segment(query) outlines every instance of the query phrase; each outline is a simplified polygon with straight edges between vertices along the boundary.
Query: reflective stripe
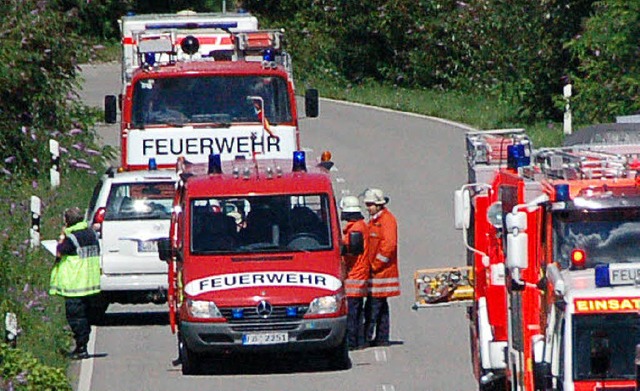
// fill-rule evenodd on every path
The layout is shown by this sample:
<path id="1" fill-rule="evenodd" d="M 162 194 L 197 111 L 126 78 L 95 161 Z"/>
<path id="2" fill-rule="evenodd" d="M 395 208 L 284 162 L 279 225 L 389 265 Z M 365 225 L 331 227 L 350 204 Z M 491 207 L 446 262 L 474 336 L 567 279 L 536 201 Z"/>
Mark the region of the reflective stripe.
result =
<path id="1" fill-rule="evenodd" d="M 71 240 L 74 245 L 76 249 L 79 249 L 80 247 L 79 243 L 75 235 L 70 233 L 66 236 Z"/>
<path id="2" fill-rule="evenodd" d="M 382 262 L 387 263 L 388 263 L 390 259 L 389 258 L 382 255 L 383 254 L 378 253 L 375 258 Z"/>
<path id="3" fill-rule="evenodd" d="M 388 286 L 384 287 L 373 287 L 369 290 L 372 294 L 379 293 L 396 292 L 400 292 L 399 286 Z"/>
<path id="4" fill-rule="evenodd" d="M 374 278 L 370 280 L 370 283 L 380 285 L 384 284 L 388 284 L 399 283 L 399 278 L 395 277 L 393 278 Z"/>
<path id="5" fill-rule="evenodd" d="M 363 287 L 345 287 L 345 291 L 347 295 L 355 295 L 364 296 L 367 294 L 368 290 L 366 286 L 361 286 Z"/>
<path id="6" fill-rule="evenodd" d="M 368 282 L 365 280 L 360 280 L 350 279 L 346 279 L 345 281 L 345 285 L 354 285 L 358 286 L 360 285 L 364 285 Z"/>

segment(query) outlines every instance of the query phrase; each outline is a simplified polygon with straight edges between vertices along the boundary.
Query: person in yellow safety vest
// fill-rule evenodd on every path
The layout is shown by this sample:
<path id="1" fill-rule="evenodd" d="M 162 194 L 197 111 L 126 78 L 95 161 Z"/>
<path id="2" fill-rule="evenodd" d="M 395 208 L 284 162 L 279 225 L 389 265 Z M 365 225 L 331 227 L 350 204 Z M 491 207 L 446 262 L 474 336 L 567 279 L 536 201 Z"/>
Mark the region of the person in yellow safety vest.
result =
<path id="1" fill-rule="evenodd" d="M 87 345 L 91 331 L 88 315 L 92 297 L 100 292 L 100 249 L 97 234 L 83 219 L 82 211 L 76 207 L 67 209 L 64 213 L 64 220 L 65 226 L 58 242 L 56 260 L 51 273 L 49 294 L 64 297 L 66 317 L 74 336 L 76 348 L 68 355 L 73 359 L 81 359 L 88 358 Z"/>
<path id="2" fill-rule="evenodd" d="M 347 275 L 345 281 L 345 288 L 347 299 L 348 314 L 347 317 L 347 342 L 350 350 L 354 350 L 366 347 L 365 339 L 364 318 L 364 299 L 367 295 L 367 286 L 370 270 L 368 256 L 366 252 L 368 247 L 366 239 L 368 238 L 369 232 L 367 224 L 361 211 L 359 200 L 356 196 L 345 196 L 340 200 L 341 216 L 341 220 L 346 221 L 346 224 L 343 229 L 343 242 L 349 245 L 349 237 L 351 232 L 361 232 L 364 240 L 364 249 L 363 253 L 357 256 L 346 254 L 343 258 L 346 267 Z"/>
<path id="3" fill-rule="evenodd" d="M 363 200 L 370 215 L 369 226 L 369 248 L 368 252 L 371 269 L 371 278 L 369 284 L 369 294 L 365 311 L 365 328 L 367 340 L 372 346 L 389 346 L 390 316 L 387 298 L 400 295 L 399 273 L 398 266 L 398 229 L 396 217 L 385 207 L 389 200 L 380 189 L 366 189 Z"/>

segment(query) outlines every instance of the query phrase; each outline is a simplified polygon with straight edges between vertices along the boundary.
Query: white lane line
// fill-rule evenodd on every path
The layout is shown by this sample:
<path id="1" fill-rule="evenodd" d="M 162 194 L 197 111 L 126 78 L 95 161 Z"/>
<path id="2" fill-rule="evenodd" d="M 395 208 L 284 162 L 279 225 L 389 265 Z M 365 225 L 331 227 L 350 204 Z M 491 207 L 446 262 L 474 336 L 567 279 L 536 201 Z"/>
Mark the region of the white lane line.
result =
<path id="1" fill-rule="evenodd" d="M 77 391 L 91 391 L 91 382 L 94 363 L 93 355 L 88 358 L 81 361 L 79 378 Z M 92 325 L 91 330 L 90 338 L 88 343 L 87 350 L 92 353 L 89 354 L 95 355 L 95 337 L 97 332 L 97 328 Z"/>
<path id="2" fill-rule="evenodd" d="M 380 384 L 376 386 L 376 391 L 395 391 L 395 387 L 393 385 L 389 384 Z"/>
<path id="3" fill-rule="evenodd" d="M 364 104 L 339 100 L 332 99 L 328 98 L 321 98 L 321 100 L 342 104 L 350 106 L 367 108 L 379 111 L 392 113 L 396 113 L 414 117 L 427 119 L 460 128 L 465 130 L 472 131 L 478 131 L 479 129 L 472 127 L 468 125 L 453 121 L 441 118 L 415 113 L 396 110 L 382 107 L 372 106 Z"/>
<path id="4" fill-rule="evenodd" d="M 374 352 L 375 358 L 377 362 L 387 362 L 387 353 L 386 349 L 375 349 Z"/>

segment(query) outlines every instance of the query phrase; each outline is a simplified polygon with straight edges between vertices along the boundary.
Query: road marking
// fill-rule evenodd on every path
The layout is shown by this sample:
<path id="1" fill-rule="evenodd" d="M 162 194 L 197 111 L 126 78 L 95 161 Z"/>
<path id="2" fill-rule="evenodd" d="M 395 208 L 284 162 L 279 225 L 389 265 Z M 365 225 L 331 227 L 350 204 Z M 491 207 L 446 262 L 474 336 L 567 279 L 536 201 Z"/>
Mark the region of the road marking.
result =
<path id="1" fill-rule="evenodd" d="M 374 352 L 375 358 L 377 362 L 387 362 L 387 354 L 386 349 L 375 349 Z"/>
<path id="2" fill-rule="evenodd" d="M 472 127 L 468 125 L 453 121 L 431 116 L 415 113 L 402 111 L 381 107 L 374 106 L 358 103 L 332 99 L 328 98 L 321 98 L 321 100 L 327 101 L 335 103 L 342 104 L 350 106 L 368 108 L 379 111 L 393 113 L 403 114 L 409 116 L 420 118 L 428 119 L 437 122 L 461 128 L 462 129 L 470 131 L 478 131 L 479 129 Z"/>
<path id="3" fill-rule="evenodd" d="M 389 384 L 380 384 L 376 386 L 376 391 L 395 391 L 395 387 L 393 385 Z"/>
<path id="4" fill-rule="evenodd" d="M 88 358 L 81 361 L 79 378 L 77 391 L 91 391 L 91 382 L 94 363 L 94 359 L 92 355 Z M 90 337 L 87 348 L 88 351 L 95 355 L 95 336 L 97 332 L 97 328 L 92 325 Z"/>

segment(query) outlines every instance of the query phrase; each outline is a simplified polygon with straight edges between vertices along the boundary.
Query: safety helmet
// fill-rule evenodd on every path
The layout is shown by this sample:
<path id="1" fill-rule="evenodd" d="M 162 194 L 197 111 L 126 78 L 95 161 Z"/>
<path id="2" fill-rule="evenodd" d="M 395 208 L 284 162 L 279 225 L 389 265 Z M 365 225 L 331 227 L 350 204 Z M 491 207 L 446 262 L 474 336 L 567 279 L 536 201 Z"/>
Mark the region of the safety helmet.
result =
<path id="1" fill-rule="evenodd" d="M 378 205 L 384 205 L 390 200 L 386 197 L 381 189 L 374 188 L 370 189 L 366 189 L 364 194 L 363 203 L 372 203 Z"/>
<path id="2" fill-rule="evenodd" d="M 344 196 L 340 201 L 340 208 L 342 212 L 361 212 L 359 199 L 357 197 L 353 196 Z"/>

